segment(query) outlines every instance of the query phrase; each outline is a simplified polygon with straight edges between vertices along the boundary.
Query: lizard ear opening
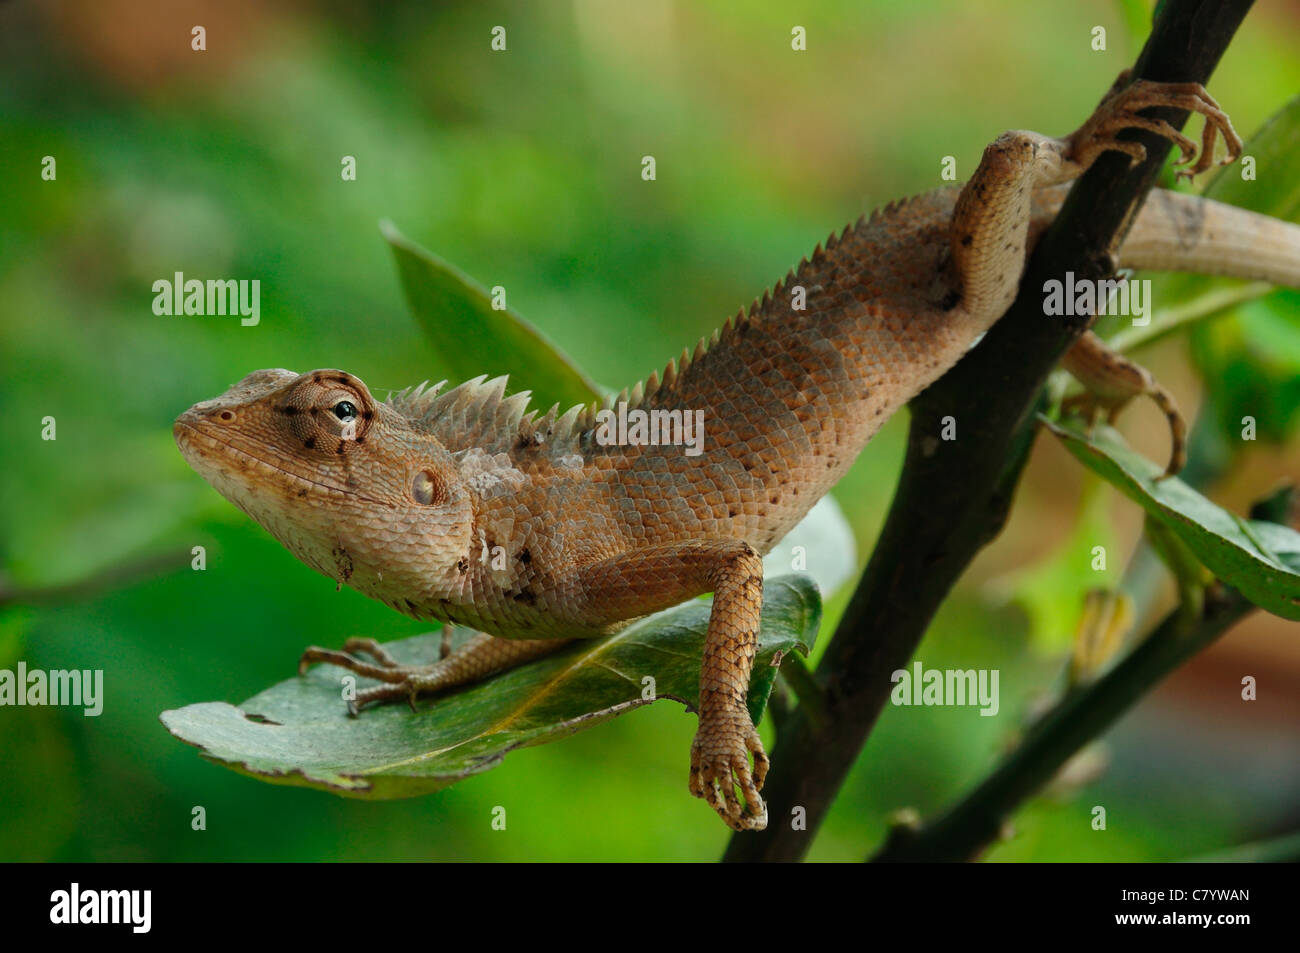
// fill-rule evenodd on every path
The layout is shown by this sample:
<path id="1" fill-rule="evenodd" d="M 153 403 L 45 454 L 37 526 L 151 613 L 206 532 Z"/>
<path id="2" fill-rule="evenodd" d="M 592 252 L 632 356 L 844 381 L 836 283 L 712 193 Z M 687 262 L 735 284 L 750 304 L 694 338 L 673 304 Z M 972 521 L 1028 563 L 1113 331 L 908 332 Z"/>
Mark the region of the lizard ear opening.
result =
<path id="1" fill-rule="evenodd" d="M 422 470 L 415 475 L 411 484 L 411 496 L 416 503 L 423 505 L 441 505 L 446 503 L 448 498 L 448 489 L 446 483 L 435 470 Z"/>

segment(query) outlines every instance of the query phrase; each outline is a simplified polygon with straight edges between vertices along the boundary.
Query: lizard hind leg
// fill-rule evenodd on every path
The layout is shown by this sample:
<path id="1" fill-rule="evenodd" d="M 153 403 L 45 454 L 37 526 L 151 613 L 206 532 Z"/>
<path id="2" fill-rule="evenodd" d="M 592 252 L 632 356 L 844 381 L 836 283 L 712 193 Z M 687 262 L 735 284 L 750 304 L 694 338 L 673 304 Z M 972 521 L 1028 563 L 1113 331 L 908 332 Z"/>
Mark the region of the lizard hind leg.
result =
<path id="1" fill-rule="evenodd" d="M 1028 131 L 1008 131 L 988 146 L 974 175 L 963 187 L 955 205 L 949 228 L 949 240 L 958 293 L 957 302 L 946 319 L 968 339 L 987 330 L 1006 311 L 1015 297 L 1026 260 L 1033 191 L 1076 179 L 1106 151 L 1123 152 L 1136 163 L 1147 155 L 1142 144 L 1117 138 L 1125 129 L 1143 129 L 1171 140 L 1181 148 L 1183 163 L 1196 162 L 1181 174 L 1194 175 L 1212 164 L 1216 139 L 1221 134 L 1227 146 L 1226 163 L 1240 154 L 1241 144 L 1228 118 L 1199 83 L 1159 83 L 1141 80 L 1112 90 L 1083 125 L 1066 138 L 1054 138 Z M 1199 159 L 1194 142 L 1163 120 L 1139 115 L 1139 111 L 1152 107 L 1180 108 L 1205 116 Z"/>
<path id="2" fill-rule="evenodd" d="M 1063 367 L 1085 386 L 1085 393 L 1069 399 L 1062 405 L 1063 413 L 1080 413 L 1093 425 L 1102 414 L 1112 425 L 1123 408 L 1135 396 L 1144 395 L 1152 399 L 1165 415 L 1169 423 L 1172 444 L 1169 462 L 1160 480 L 1177 474 L 1186 462 L 1187 425 L 1172 396 L 1146 369 L 1111 349 L 1094 332 L 1087 332 L 1077 340 L 1063 360 Z"/>

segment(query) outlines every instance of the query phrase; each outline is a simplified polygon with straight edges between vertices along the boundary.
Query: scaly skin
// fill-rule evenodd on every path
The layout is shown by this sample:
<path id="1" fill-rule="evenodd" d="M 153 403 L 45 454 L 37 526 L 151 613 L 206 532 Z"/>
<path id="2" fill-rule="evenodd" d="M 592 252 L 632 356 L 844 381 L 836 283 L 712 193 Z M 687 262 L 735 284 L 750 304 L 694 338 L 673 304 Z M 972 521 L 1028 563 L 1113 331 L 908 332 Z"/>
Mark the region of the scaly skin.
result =
<path id="1" fill-rule="evenodd" d="M 767 819 L 760 791 L 768 762 L 744 705 L 755 648 L 762 588 L 761 559 L 843 475 L 865 444 L 894 412 L 954 364 L 1011 303 L 1032 242 L 1056 213 L 1066 183 L 1108 148 L 1133 150 L 1113 136 L 1127 126 L 1155 128 L 1189 150 L 1191 142 L 1132 113 L 1154 104 L 1190 108 L 1207 116 L 1200 169 L 1210 160 L 1217 131 L 1235 154 L 1238 143 L 1226 118 L 1198 86 L 1138 83 L 1107 99 L 1085 126 L 1064 141 L 1017 131 L 992 143 L 971 182 L 892 205 L 832 238 L 751 309 L 626 396 L 633 409 L 703 412 L 705 450 L 692 458 L 679 446 L 603 445 L 592 408 L 526 414 L 527 393 L 504 398 L 505 379 L 471 381 L 444 393 L 416 388 L 379 403 L 358 378 L 338 370 L 254 372 L 216 400 L 196 404 L 175 423 L 176 442 L 195 469 L 311 567 L 409 615 L 464 624 L 488 633 L 434 666 L 403 668 L 369 640 L 351 640 L 343 653 L 311 648 L 302 660 L 339 663 L 385 683 L 360 694 L 358 704 L 414 695 L 470 681 L 541 654 L 569 638 L 601 636 L 633 619 L 709 591 L 715 595 L 702 661 L 698 732 L 692 750 L 690 787 L 737 829 L 762 829 Z M 1237 274 L 1292 281 L 1300 255 L 1300 230 L 1270 222 L 1271 239 L 1290 243 L 1262 265 L 1249 213 L 1180 196 L 1147 207 L 1120 255 L 1125 265 L 1175 267 L 1187 262 Z M 1081 376 L 1113 410 L 1135 394 L 1157 391 L 1145 373 L 1086 336 L 1072 356 Z M 1190 208 L 1198 228 L 1170 242 L 1168 232 Z M 794 306 L 801 288 L 807 308 Z"/>

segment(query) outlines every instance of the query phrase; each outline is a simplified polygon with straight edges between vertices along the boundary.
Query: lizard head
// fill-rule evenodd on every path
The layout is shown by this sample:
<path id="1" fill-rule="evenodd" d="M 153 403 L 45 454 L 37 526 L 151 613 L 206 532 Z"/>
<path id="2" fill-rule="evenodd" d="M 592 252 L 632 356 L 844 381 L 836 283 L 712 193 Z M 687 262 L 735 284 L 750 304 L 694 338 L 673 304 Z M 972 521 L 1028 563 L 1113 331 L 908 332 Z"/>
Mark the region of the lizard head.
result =
<path id="1" fill-rule="evenodd" d="M 264 527 L 304 562 L 326 575 L 409 612 L 408 598 L 430 590 L 432 582 L 455 573 L 457 561 L 468 551 L 473 518 L 471 502 L 451 455 L 432 435 L 412 428 L 408 418 L 375 400 L 362 380 L 339 370 L 318 370 L 303 374 L 275 368 L 253 372 L 217 398 L 195 404 L 176 419 L 173 434 L 184 457 L 214 488 Z"/>

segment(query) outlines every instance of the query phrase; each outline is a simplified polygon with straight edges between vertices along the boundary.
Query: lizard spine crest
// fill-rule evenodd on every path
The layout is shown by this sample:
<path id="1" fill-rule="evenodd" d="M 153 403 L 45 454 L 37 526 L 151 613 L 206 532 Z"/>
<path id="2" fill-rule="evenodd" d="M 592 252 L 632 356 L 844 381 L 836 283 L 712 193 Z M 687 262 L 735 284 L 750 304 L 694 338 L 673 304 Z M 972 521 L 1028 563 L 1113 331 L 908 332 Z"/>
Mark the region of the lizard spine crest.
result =
<path id="1" fill-rule="evenodd" d="M 669 360 L 662 372 L 653 371 L 643 380 L 592 403 L 574 405 L 561 414 L 558 402 L 543 414 L 538 407 L 530 409 L 531 391 L 523 390 L 506 397 L 508 374 L 492 378 L 482 374 L 445 391 L 447 380 L 430 385 L 428 381 L 389 395 L 387 405 L 410 418 L 419 427 L 437 435 L 452 453 L 476 447 L 493 454 L 524 446 L 548 446 L 554 456 L 580 452 L 584 434 L 597 426 L 597 414 L 626 402 L 629 410 L 644 408 L 653 400 L 659 407 L 668 402 L 696 363 L 716 348 L 730 346 L 747 325 L 761 322 L 777 302 L 812 269 L 826 266 L 829 256 L 867 219 L 860 218 L 837 234 L 833 232 L 807 257 L 750 304 L 748 311 L 742 307 L 709 335 L 701 336 L 694 349 L 684 348 L 678 358 Z M 888 204 L 872 213 L 871 220 L 902 207 L 909 199 Z"/>

